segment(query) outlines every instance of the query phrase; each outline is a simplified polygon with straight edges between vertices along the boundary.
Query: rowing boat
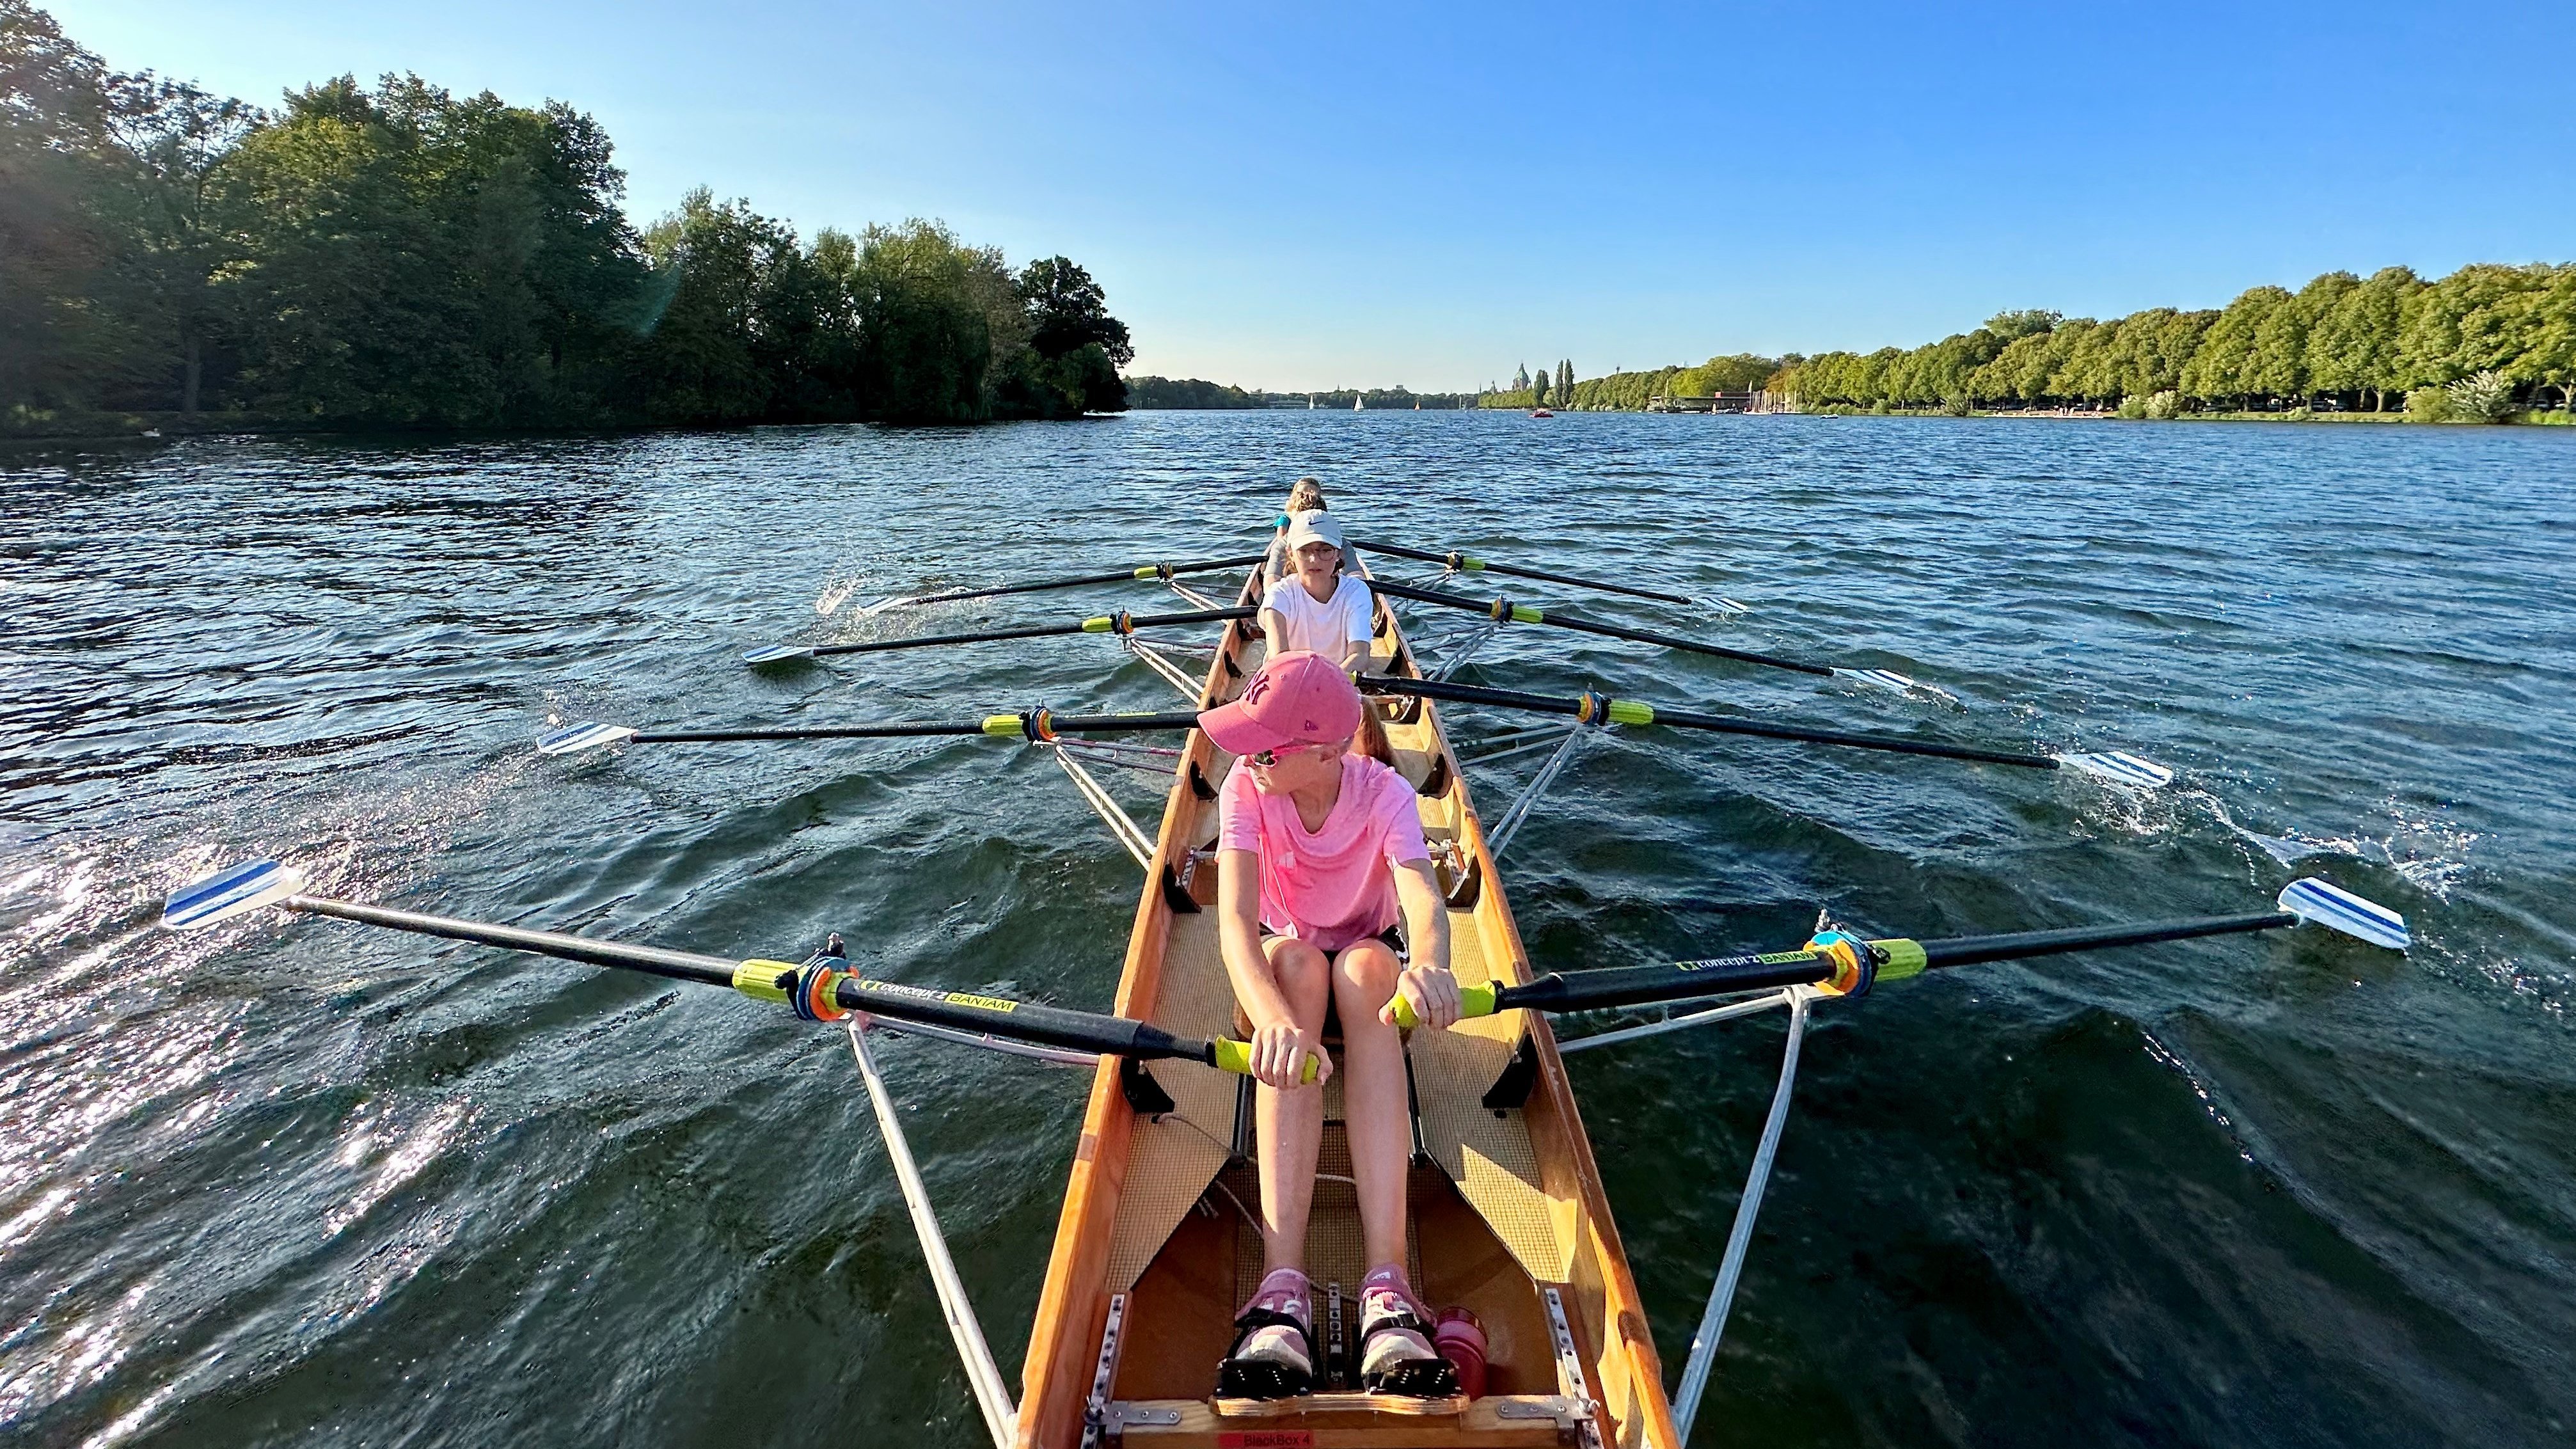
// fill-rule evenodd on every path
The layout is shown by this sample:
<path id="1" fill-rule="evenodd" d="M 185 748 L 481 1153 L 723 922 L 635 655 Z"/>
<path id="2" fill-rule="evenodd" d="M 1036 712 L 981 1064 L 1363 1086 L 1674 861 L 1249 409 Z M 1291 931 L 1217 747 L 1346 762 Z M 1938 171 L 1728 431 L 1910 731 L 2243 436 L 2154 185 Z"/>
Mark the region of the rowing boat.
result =
<path id="1" fill-rule="evenodd" d="M 1236 1310 L 1261 1278 L 1251 1080 L 1186 1061 L 1103 1060 L 1093 1084 L 1024 1369 L 1019 1441 L 1043 1449 L 1101 1445 L 1678 1445 L 1655 1351 L 1557 1046 L 1540 1014 L 1513 1009 L 1411 1037 L 1407 1053 L 1414 1095 L 1408 1255 L 1412 1281 L 1430 1303 L 1474 1311 L 1489 1340 L 1485 1396 L 1424 1401 L 1334 1387 L 1299 1399 L 1269 1402 L 1210 1398 Z M 1215 897 L 1216 784 L 1233 761 L 1194 730 L 1177 765 L 1126 952 L 1115 1011 L 1182 1035 L 1227 1035 L 1235 1003 L 1219 951 Z M 1465 780 L 1431 700 L 1408 698 L 1380 703 L 1397 766 L 1413 783 L 1452 914 L 1453 967 L 1463 986 L 1527 983 L 1532 973 Z M 1335 1080 L 1326 1085 L 1328 1126 L 1307 1249 L 1328 1360 L 1355 1356 L 1356 1290 L 1366 1269 Z M 1231 621 L 1199 697 L 1202 710 L 1228 701 L 1261 662 L 1257 634 Z M 1381 606 L 1375 650 L 1378 671 L 1417 679 L 1421 673 L 1393 615 Z"/>

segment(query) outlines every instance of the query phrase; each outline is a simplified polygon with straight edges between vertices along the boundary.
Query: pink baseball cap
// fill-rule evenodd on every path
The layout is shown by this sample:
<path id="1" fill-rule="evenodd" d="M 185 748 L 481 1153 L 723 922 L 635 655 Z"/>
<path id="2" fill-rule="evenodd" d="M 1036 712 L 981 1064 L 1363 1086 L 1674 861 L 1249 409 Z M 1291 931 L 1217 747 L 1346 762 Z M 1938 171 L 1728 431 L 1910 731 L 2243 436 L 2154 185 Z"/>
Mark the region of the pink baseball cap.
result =
<path id="1" fill-rule="evenodd" d="M 1199 724 L 1217 745 L 1235 755 L 1245 755 L 1296 743 L 1332 743 L 1352 736 L 1358 728 L 1363 707 L 1359 691 L 1337 662 L 1313 651 L 1287 651 L 1271 657 L 1247 684 L 1238 700 L 1199 714 Z"/>

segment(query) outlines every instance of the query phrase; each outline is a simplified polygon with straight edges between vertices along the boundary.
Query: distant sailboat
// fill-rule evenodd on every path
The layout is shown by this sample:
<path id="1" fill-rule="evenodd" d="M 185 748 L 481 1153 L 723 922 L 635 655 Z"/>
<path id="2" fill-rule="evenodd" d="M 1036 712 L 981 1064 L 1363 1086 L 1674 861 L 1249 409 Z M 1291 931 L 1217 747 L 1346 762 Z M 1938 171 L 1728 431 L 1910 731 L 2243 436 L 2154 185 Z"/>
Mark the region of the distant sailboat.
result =
<path id="1" fill-rule="evenodd" d="M 1354 411 L 1364 410 L 1364 397 L 1355 394 L 1354 403 Z"/>

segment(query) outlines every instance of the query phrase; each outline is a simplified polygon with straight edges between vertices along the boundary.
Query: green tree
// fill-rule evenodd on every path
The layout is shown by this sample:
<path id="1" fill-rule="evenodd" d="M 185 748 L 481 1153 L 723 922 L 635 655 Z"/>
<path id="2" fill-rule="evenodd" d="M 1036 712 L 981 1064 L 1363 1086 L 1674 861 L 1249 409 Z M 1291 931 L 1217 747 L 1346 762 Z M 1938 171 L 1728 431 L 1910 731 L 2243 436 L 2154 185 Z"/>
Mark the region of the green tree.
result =
<path id="1" fill-rule="evenodd" d="M 2576 263 L 2556 267 L 2547 288 L 2535 301 L 2526 365 L 2535 382 L 2557 388 L 2561 407 L 2576 415 Z"/>
<path id="2" fill-rule="evenodd" d="M 1122 367 L 1134 359 L 1127 326 L 1107 313 L 1104 292 L 1085 269 L 1061 256 L 1033 262 L 1019 275 L 1018 292 L 1034 328 L 1029 342 L 1042 358 L 1059 358 L 1085 345 L 1098 345 L 1112 362 Z"/>
<path id="3" fill-rule="evenodd" d="M 101 343 L 95 310 L 82 304 L 109 255 L 112 240 L 92 213 L 108 122 L 107 72 L 99 58 L 66 39 L 49 15 L 18 0 L 0 0 L 0 406 L 58 406 L 80 400 Z"/>
<path id="4" fill-rule="evenodd" d="M 2408 300 L 2424 286 L 2407 267 L 2391 267 L 2339 292 L 2332 303 L 2315 318 L 2308 335 L 2307 369 L 2311 384 L 2318 390 L 2358 398 L 2367 393 L 2371 412 L 2383 411 L 2387 390 L 2403 387 L 2398 351 Z"/>
<path id="5" fill-rule="evenodd" d="M 206 353 L 220 342 L 225 308 L 216 279 L 244 255 L 237 238 L 227 230 L 219 203 L 218 172 L 264 117 L 243 102 L 211 96 L 197 87 L 144 76 L 118 77 L 110 125 L 123 163 L 102 195 L 118 236 L 111 306 L 131 330 L 126 371 L 146 406 L 166 406 L 174 400 L 185 415 L 201 410 Z"/>
<path id="6" fill-rule="evenodd" d="M 978 293 L 976 256 L 941 224 L 917 219 L 893 228 L 870 226 L 861 238 L 854 290 L 864 343 L 864 374 L 870 415 L 890 421 L 917 423 L 966 422 L 989 416 L 984 383 L 992 357 L 991 334 Z"/>
<path id="7" fill-rule="evenodd" d="M 608 142 L 592 123 L 564 108 L 516 109 L 487 94 L 461 100 L 414 77 L 389 78 L 371 93 L 345 77 L 288 97 L 287 111 L 245 138 L 217 173 L 233 251 L 222 278 L 241 344 L 243 400 L 263 410 L 370 423 L 490 426 L 593 418 L 642 274 L 615 197 L 623 179 L 608 163 Z"/>
<path id="8" fill-rule="evenodd" d="M 2049 332 L 2062 320 L 2057 312 L 2032 309 L 2000 312 L 1986 321 L 1983 329 L 1995 335 L 2003 346 L 2026 336 Z"/>
<path id="9" fill-rule="evenodd" d="M 669 424 L 740 422 L 765 416 L 772 397 L 772 381 L 762 355 L 775 349 L 762 338 L 758 301 L 766 272 L 797 252 L 793 233 L 740 202 L 717 203 L 703 186 L 685 195 L 679 209 L 645 231 L 642 246 L 652 266 L 636 344 L 624 372 L 625 406 L 630 413 L 648 421 Z"/>
<path id="10" fill-rule="evenodd" d="M 2264 323 L 2272 313 L 2291 301 L 2291 294 L 2278 286 L 2259 286 L 2243 293 L 2223 310 L 2201 339 L 2201 344 L 2183 370 L 2182 389 L 2187 395 L 2209 401 L 2233 400 L 2248 407 L 2260 389 L 2256 384 L 2257 353 Z"/>

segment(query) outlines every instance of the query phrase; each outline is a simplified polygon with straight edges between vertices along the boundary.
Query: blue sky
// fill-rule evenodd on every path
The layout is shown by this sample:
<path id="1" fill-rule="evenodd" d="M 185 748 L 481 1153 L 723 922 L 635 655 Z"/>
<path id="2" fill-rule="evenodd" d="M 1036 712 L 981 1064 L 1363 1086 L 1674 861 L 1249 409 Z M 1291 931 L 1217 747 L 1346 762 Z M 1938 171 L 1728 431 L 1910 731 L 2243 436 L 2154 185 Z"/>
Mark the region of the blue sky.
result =
<path id="1" fill-rule="evenodd" d="M 616 141 L 639 222 L 700 183 L 813 231 L 926 214 L 1019 259 L 1061 251 L 1091 268 L 1138 339 L 1137 370 L 1286 389 L 1350 385 L 1462 390 L 1564 356 L 1584 375 L 1728 353 L 1919 344 L 2020 305 L 2104 317 L 2151 305 L 2217 306 L 2246 286 L 2402 262 L 2434 275 L 2471 260 L 2576 260 L 2576 73 L 2555 11 L 2483 14 L 2440 5 L 2292 7 L 1555 6 L 1247 6 L 490 3 L 385 6 L 293 1 L 54 0 L 65 29 L 120 69 L 152 68 L 258 101 L 332 74 L 412 70 L 452 89 L 567 102 L 599 117 Z"/>

